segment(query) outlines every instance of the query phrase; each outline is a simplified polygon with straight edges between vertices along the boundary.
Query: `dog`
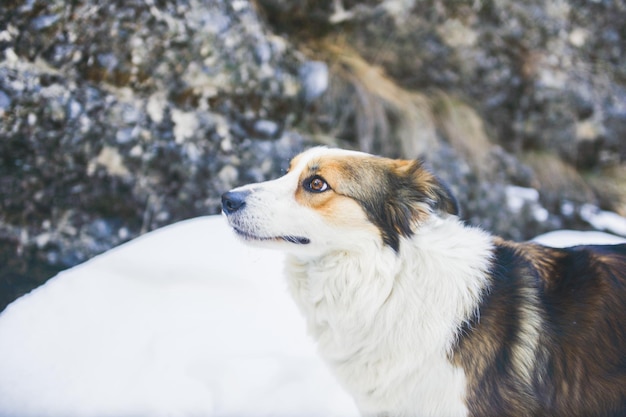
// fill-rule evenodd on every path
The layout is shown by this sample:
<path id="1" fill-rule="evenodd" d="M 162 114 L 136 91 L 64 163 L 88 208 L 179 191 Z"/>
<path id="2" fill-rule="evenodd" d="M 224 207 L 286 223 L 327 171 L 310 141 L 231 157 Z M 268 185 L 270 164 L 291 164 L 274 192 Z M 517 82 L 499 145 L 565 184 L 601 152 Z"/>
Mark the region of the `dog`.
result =
<path id="1" fill-rule="evenodd" d="M 222 210 L 235 233 L 248 243 L 287 251 L 286 272 L 290 290 L 325 361 L 354 400 L 362 416 L 472 416 L 523 417 L 626 416 L 626 245 L 582 246 L 560 249 L 508 241 L 461 222 L 457 202 L 449 188 L 419 161 L 390 159 L 353 151 L 317 147 L 294 157 L 286 174 L 275 180 L 239 187 L 222 195 Z"/>

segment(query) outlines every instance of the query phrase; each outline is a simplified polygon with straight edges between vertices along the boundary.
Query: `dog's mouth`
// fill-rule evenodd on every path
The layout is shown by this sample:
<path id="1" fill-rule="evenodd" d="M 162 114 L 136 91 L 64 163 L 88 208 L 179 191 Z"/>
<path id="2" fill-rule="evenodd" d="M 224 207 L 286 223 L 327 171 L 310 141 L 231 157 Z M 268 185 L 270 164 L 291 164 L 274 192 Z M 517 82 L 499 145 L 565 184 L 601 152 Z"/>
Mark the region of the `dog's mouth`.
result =
<path id="1" fill-rule="evenodd" d="M 247 240 L 258 241 L 284 241 L 295 244 L 300 244 L 302 245 L 310 243 L 310 239 L 303 237 L 288 235 L 272 237 L 266 237 L 258 236 L 242 230 L 236 227 L 233 227 L 234 231 L 241 237 Z"/>

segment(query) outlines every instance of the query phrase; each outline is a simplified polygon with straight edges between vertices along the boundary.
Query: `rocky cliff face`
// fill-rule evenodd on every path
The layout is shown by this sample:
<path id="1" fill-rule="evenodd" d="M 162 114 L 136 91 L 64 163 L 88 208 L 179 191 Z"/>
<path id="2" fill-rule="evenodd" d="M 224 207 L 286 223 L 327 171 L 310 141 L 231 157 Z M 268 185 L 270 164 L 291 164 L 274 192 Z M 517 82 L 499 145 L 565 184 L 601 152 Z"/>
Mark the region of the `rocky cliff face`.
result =
<path id="1" fill-rule="evenodd" d="M 449 1 L 352 1 L 210 0 L 50 1 L 29 0 L 2 2 L 0 11 L 0 306 L 63 269 L 154 228 L 188 217 L 219 213 L 219 194 L 239 184 L 277 177 L 292 155 L 312 144 L 336 145 L 407 158 L 423 156 L 459 195 L 466 220 L 519 240 L 556 227 L 588 227 L 578 216 L 578 207 L 586 202 L 626 214 L 626 70 L 623 61 L 626 51 L 626 8 L 618 1 L 581 2 Z M 510 185 L 536 188 L 538 193 L 511 204 Z"/>

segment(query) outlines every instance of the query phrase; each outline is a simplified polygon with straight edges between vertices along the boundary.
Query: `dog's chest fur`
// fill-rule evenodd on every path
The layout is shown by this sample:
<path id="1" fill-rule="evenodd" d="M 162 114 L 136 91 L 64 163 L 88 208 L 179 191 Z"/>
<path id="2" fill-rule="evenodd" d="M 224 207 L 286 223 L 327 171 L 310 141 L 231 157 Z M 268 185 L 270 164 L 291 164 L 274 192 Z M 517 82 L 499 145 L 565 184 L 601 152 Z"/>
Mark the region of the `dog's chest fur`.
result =
<path id="1" fill-rule="evenodd" d="M 373 241 L 370 245 L 361 245 L 358 251 L 331 253 L 319 258 L 306 260 L 291 257 L 288 262 L 287 273 L 294 298 L 306 317 L 310 333 L 317 340 L 319 351 L 357 402 L 359 408 L 364 415 L 425 416 L 467 416 L 465 401 L 465 376 L 463 370 L 453 365 L 449 359 L 460 326 L 476 309 L 487 282 L 486 278 L 492 246 L 490 237 L 480 230 L 465 227 L 453 219 L 435 219 L 422 226 L 421 235 L 402 241 L 400 254 Z"/>

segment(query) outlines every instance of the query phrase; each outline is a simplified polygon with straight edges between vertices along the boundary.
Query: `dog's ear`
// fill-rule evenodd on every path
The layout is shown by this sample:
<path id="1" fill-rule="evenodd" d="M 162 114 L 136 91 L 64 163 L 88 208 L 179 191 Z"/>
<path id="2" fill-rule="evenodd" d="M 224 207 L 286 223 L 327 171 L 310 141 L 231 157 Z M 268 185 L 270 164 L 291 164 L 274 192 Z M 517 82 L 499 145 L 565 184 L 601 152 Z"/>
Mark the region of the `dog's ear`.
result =
<path id="1" fill-rule="evenodd" d="M 380 228 L 384 242 L 398 252 L 400 237 L 409 237 L 414 234 L 416 225 L 433 213 L 446 213 L 458 216 L 459 211 L 458 204 L 447 185 L 424 167 L 422 161 L 410 161 L 400 160 L 394 162 L 393 168 L 387 172 L 387 178 L 380 180 L 384 193 L 383 204 L 375 209 L 369 208 L 368 212 L 374 215 L 372 219 Z"/>
<path id="2" fill-rule="evenodd" d="M 449 187 L 445 182 L 441 181 L 438 177 L 434 176 L 437 185 L 434 190 L 437 196 L 436 200 L 437 204 L 436 208 L 444 212 L 457 216 L 460 214 L 460 210 L 459 206 L 458 201 L 452 193 Z"/>
<path id="3" fill-rule="evenodd" d="M 424 163 L 420 160 L 411 160 L 407 161 L 401 160 L 396 162 L 396 168 L 395 173 L 398 178 L 403 178 L 399 183 L 403 186 L 399 191 L 402 197 L 408 197 L 408 200 L 414 203 L 426 204 L 433 212 L 438 212 L 459 215 L 459 206 L 448 185 L 427 169 L 424 167 Z"/>

